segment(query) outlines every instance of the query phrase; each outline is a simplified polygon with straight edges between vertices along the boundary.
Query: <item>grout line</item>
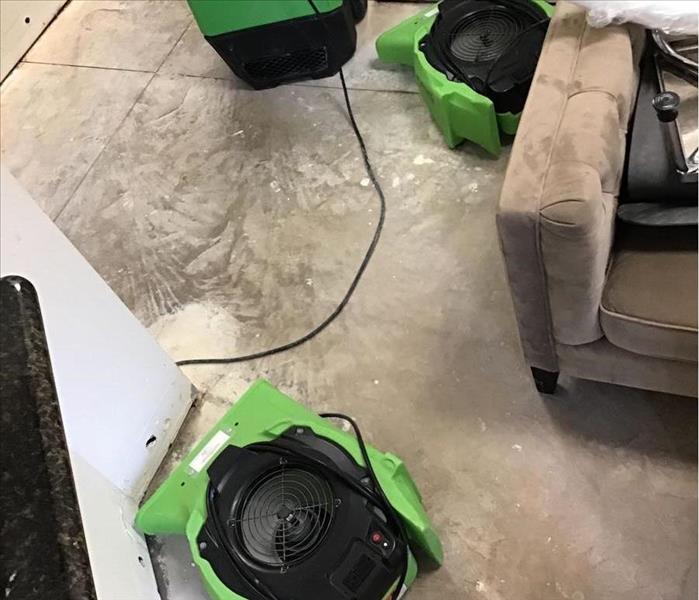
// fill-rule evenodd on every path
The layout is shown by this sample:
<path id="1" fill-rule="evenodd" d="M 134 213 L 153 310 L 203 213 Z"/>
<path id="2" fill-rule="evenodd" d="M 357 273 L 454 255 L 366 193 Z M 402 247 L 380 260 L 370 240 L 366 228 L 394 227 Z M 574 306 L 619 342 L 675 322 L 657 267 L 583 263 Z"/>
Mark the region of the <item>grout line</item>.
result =
<path id="1" fill-rule="evenodd" d="M 199 75 L 184 73 L 156 73 L 162 77 L 178 77 L 221 81 L 233 83 L 237 81 L 242 81 L 237 78 L 233 79 L 227 77 Z M 359 92 L 378 92 L 385 93 L 414 94 L 419 94 L 419 91 L 415 90 L 379 89 L 353 87 L 348 83 L 348 90 Z M 277 87 L 300 87 L 317 89 L 322 90 L 341 90 L 341 87 L 332 85 L 324 86 L 301 82 L 283 84 Z M 261 91 L 269 91 L 267 90 L 256 90 L 252 88 L 242 87 L 239 90 L 252 92 Z"/>
<path id="2" fill-rule="evenodd" d="M 114 71 L 118 71 L 153 74 L 159 71 L 170 56 L 177 45 L 181 40 L 193 22 L 191 20 L 184 29 L 171 48 L 167 53 L 159 65 L 154 71 L 148 70 L 123 67 L 114 67 L 95 65 L 80 64 L 57 62 L 53 62 L 33 60 L 20 60 L 21 63 L 71 67 Z"/>
<path id="3" fill-rule="evenodd" d="M 61 63 L 37 61 L 22 60 L 21 63 L 28 64 L 35 64 L 55 66 L 60 66 L 76 68 L 92 69 L 113 71 L 117 71 L 141 73 L 152 74 L 156 72 L 152 71 L 127 68 L 112 67 L 89 65 L 83 65 L 67 63 Z"/>
<path id="4" fill-rule="evenodd" d="M 223 77 L 191 74 L 185 73 L 160 73 L 160 70 L 174 49 L 174 45 L 156 71 L 141 70 L 135 69 L 74 64 L 66 63 L 58 63 L 34 61 L 20 61 L 26 64 L 36 64 L 77 68 L 139 73 L 155 75 L 155 74 L 166 77 L 182 77 L 220 81 L 234 82 L 238 80 L 227 77 Z M 353 87 L 350 83 L 347 90 L 361 92 L 375 92 L 409 94 L 419 94 L 417 90 L 376 89 L 372 88 Z M 321 85 L 305 82 L 296 82 L 282 85 L 289 87 L 299 87 L 330 90 L 341 90 L 341 86 L 331 85 Z M 247 91 L 265 91 L 263 90 L 255 90 L 251 88 L 244 87 L 240 90 Z M 179 43 L 186 30 L 178 40 L 175 45 Z"/>
<path id="5" fill-rule="evenodd" d="M 192 18 L 187 25 L 186 25 L 181 33 L 166 55 L 163 59 L 158 67 L 155 72 L 158 73 L 172 53 L 177 46 L 183 38 L 186 33 L 190 28 L 194 22 Z"/>
<path id="6" fill-rule="evenodd" d="M 153 80 L 156 74 L 151 72 L 151 76 L 125 115 L 110 135 L 101 149 L 91 163 L 67 200 L 56 215 L 53 220 L 56 224 L 67 207 L 73 199 L 87 177 L 91 172 L 94 166 L 110 144 L 116 134 L 121 128 L 136 106 L 143 96 Z"/>
<path id="7" fill-rule="evenodd" d="M 150 73 L 150 78 L 136 98 L 123 118 L 115 128 L 78 183 L 67 200 L 58 212 L 53 220 L 56 224 L 59 219 L 78 191 L 94 166 L 110 144 L 115 135 L 119 131 L 143 96 L 157 74 L 157 69 L 156 72 L 140 71 L 135 72 Z M 165 62 L 191 25 L 191 21 L 184 29 L 163 60 L 158 68 L 158 71 Z M 108 70 L 126 70 L 124 69 L 116 69 L 106 68 Z M 86 67 L 89 68 L 103 68 L 105 67 Z M 68 66 L 76 66 L 74 65 L 65 65 Z"/>
<path id="8" fill-rule="evenodd" d="M 351 91 L 368 92 L 396 93 L 405 94 L 418 94 L 419 90 L 407 90 L 385 89 L 377 89 L 369 88 L 353 87 L 348 83 L 347 89 Z M 342 90 L 341 86 L 326 86 L 313 84 L 311 83 L 298 82 L 297 83 L 287 84 L 287 85 L 308 88 Z"/>

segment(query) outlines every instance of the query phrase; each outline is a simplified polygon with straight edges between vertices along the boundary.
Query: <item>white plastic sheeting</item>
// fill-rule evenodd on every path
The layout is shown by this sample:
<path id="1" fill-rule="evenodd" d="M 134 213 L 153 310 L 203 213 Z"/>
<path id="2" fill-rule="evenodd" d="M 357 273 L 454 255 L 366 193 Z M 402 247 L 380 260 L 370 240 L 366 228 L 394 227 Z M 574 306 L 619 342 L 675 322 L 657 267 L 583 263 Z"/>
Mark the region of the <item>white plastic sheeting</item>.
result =
<path id="1" fill-rule="evenodd" d="M 659 29 L 668 34 L 675 34 L 696 35 L 699 25 L 699 1 L 691 0 L 649 0 L 645 1 L 631 0 L 570 0 L 574 3 L 586 9 L 588 23 L 593 27 L 601 27 L 629 22 L 635 23 L 651 29 Z"/>

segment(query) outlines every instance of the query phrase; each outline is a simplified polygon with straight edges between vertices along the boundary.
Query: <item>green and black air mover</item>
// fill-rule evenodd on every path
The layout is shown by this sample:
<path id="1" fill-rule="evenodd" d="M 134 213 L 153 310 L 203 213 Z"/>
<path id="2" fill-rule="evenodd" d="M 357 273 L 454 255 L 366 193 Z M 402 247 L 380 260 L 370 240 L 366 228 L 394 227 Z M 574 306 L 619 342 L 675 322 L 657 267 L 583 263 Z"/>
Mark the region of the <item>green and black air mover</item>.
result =
<path id="1" fill-rule="evenodd" d="M 454 147 L 467 138 L 495 155 L 499 154 L 501 147 L 500 133 L 514 134 L 516 130 L 536 66 L 553 7 L 543 0 L 444 0 L 440 3 L 406 20 L 380 36 L 376 43 L 378 55 L 384 62 L 408 65 L 414 68 L 420 92 L 449 146 Z"/>
<path id="2" fill-rule="evenodd" d="M 202 33 L 237 76 L 258 90 L 297 80 L 326 77 L 335 74 L 354 53 L 356 46 L 356 34 L 355 23 L 363 18 L 367 10 L 367 0 L 188 0 L 189 6 Z"/>
<path id="3" fill-rule="evenodd" d="M 419 493 L 400 458 L 365 445 L 358 430 L 355 438 L 308 410 L 263 381 L 258 381 L 243 395 L 145 503 L 136 516 L 136 528 L 147 534 L 185 534 L 209 595 L 216 600 L 390 600 L 400 597 L 418 575 L 415 553 L 436 565 L 442 564 L 442 545 L 423 507 Z"/>

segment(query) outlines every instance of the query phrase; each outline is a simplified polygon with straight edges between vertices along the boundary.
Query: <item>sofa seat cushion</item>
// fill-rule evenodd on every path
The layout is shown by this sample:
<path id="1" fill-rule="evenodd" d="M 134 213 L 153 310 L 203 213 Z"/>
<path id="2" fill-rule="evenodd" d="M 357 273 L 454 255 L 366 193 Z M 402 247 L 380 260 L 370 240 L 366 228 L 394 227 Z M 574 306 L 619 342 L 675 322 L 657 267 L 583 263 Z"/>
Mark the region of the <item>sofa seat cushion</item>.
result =
<path id="1" fill-rule="evenodd" d="M 697 362 L 697 233 L 695 227 L 681 228 L 626 227 L 619 230 L 616 246 L 608 273 L 602 300 L 600 322 L 605 335 L 612 344 L 635 353 L 654 357 L 693 362 Z"/>

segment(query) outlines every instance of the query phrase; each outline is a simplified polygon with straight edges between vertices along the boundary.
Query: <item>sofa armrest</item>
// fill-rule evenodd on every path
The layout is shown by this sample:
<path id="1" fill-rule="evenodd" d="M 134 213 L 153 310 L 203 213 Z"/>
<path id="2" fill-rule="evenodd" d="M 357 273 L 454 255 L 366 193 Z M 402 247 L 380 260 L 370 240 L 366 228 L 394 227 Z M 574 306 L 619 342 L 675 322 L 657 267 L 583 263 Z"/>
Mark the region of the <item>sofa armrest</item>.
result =
<path id="1" fill-rule="evenodd" d="M 643 32 L 631 25 L 593 30 L 587 26 L 584 10 L 561 1 L 551 22 L 512 151 L 501 195 L 497 223 L 524 351 L 530 365 L 551 371 L 557 370 L 556 343 L 572 345 L 588 343 L 602 337 L 598 313 L 613 236 L 616 202 L 624 161 L 626 129 L 638 81 L 638 62 L 642 48 Z"/>

